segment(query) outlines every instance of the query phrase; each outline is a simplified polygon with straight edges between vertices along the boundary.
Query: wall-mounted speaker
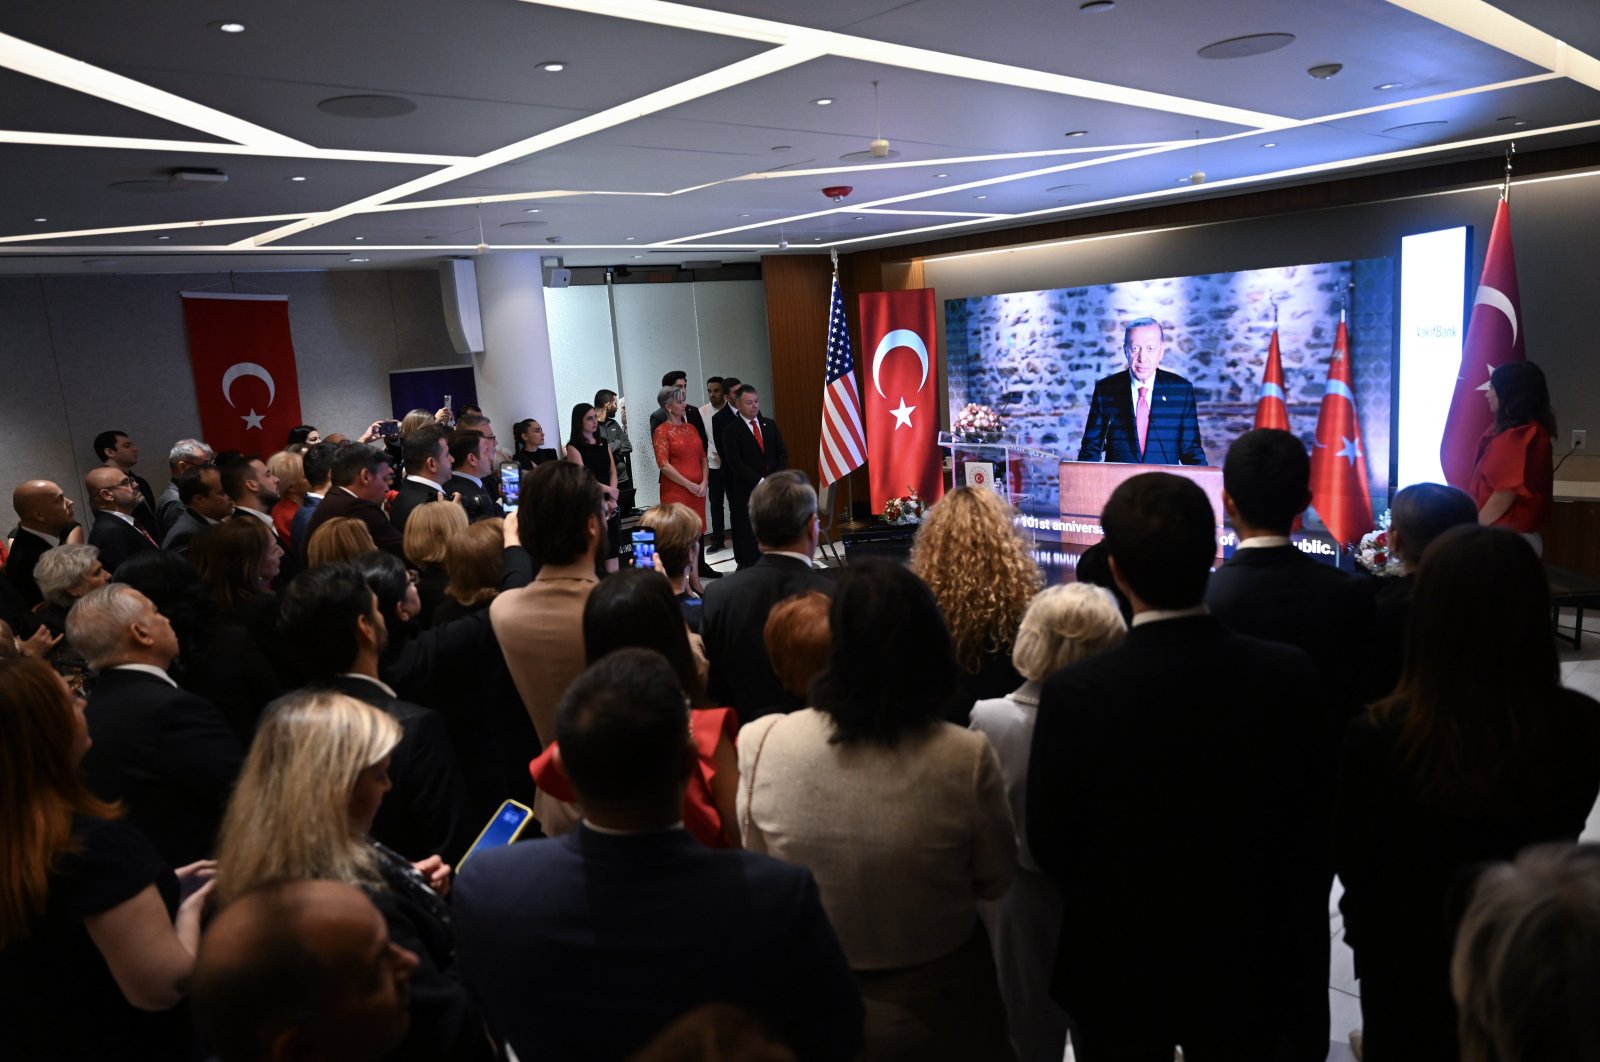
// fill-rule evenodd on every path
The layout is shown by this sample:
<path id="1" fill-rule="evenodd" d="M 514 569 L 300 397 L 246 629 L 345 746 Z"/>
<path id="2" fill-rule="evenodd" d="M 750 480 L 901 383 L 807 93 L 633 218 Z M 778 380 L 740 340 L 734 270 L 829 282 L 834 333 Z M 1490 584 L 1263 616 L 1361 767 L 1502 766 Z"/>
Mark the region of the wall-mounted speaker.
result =
<path id="1" fill-rule="evenodd" d="M 454 349 L 459 354 L 483 352 L 484 346 L 474 261 L 467 259 L 452 259 L 440 263 L 441 294 L 446 326 Z"/>
<path id="2" fill-rule="evenodd" d="M 570 286 L 573 272 L 568 268 L 553 268 L 546 271 L 547 280 L 546 286 L 552 288 L 566 288 Z"/>

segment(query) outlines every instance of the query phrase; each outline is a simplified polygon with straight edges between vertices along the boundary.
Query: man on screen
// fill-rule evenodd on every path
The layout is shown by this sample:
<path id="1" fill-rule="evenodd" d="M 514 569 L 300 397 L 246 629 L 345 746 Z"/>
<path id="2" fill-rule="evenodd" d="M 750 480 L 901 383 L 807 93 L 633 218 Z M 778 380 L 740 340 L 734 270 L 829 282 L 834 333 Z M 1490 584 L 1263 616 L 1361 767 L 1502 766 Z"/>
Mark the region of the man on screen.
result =
<path id="1" fill-rule="evenodd" d="M 1193 384 L 1177 374 L 1158 370 L 1164 353 L 1164 334 L 1158 321 L 1144 316 L 1127 324 L 1123 348 L 1129 369 L 1101 378 L 1096 384 L 1077 460 L 1134 463 L 1208 465 L 1199 435 Z"/>

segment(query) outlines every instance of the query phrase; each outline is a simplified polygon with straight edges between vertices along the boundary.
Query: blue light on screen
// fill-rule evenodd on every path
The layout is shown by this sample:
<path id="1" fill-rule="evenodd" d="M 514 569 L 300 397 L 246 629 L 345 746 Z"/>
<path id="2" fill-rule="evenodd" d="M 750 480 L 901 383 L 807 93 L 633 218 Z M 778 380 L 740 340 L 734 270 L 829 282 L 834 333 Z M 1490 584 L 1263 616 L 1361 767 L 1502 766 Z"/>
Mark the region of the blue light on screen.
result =
<path id="1" fill-rule="evenodd" d="M 1438 451 L 1460 363 L 1464 329 L 1467 227 L 1458 227 L 1401 238 L 1398 413 L 1396 437 L 1397 477 L 1391 488 L 1395 491 L 1419 482 L 1444 482 Z"/>

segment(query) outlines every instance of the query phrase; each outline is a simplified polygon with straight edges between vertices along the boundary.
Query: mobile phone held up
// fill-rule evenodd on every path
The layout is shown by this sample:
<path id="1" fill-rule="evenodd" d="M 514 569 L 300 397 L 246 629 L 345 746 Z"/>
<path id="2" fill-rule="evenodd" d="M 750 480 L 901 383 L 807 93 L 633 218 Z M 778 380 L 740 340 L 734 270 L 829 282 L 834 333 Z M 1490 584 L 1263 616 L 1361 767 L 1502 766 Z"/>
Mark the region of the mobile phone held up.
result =
<path id="1" fill-rule="evenodd" d="M 633 567 L 647 569 L 653 568 L 656 540 L 654 531 L 649 529 L 639 529 L 631 532 Z"/>
<path id="2" fill-rule="evenodd" d="M 515 800 L 507 799 L 500 806 L 469 849 L 457 864 L 457 872 L 479 851 L 506 846 L 518 840 L 532 817 L 531 809 Z"/>
<path id="3" fill-rule="evenodd" d="M 520 486 L 522 471 L 518 465 L 513 463 L 503 466 L 500 470 L 503 504 L 508 510 L 514 508 L 519 504 Z"/>
<path id="4" fill-rule="evenodd" d="M 379 435 L 384 438 L 394 438 L 399 435 L 400 425 L 399 420 L 383 420 L 379 424 Z"/>

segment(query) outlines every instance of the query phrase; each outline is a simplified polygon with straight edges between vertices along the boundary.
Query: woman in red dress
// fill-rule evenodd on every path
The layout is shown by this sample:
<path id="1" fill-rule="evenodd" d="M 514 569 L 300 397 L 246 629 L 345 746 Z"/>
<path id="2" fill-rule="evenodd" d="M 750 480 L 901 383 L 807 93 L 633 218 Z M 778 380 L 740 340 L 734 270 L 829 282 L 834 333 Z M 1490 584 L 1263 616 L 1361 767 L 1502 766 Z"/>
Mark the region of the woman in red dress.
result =
<path id="1" fill-rule="evenodd" d="M 1531 362 L 1513 362 L 1494 369 L 1486 397 L 1496 421 L 1480 442 L 1470 492 L 1479 509 L 1479 524 L 1506 527 L 1523 534 L 1538 552 L 1542 552 L 1541 533 L 1550 520 L 1553 491 L 1552 441 L 1556 425 L 1543 372 Z"/>
<path id="2" fill-rule="evenodd" d="M 706 450 L 695 428 L 686 421 L 686 400 L 683 388 L 663 387 L 658 396 L 659 406 L 668 413 L 668 419 L 656 428 L 653 435 L 654 456 L 660 472 L 660 501 L 662 505 L 677 503 L 687 505 L 700 518 L 701 534 L 705 533 L 706 511 L 705 499 L 708 492 L 708 464 Z"/>

